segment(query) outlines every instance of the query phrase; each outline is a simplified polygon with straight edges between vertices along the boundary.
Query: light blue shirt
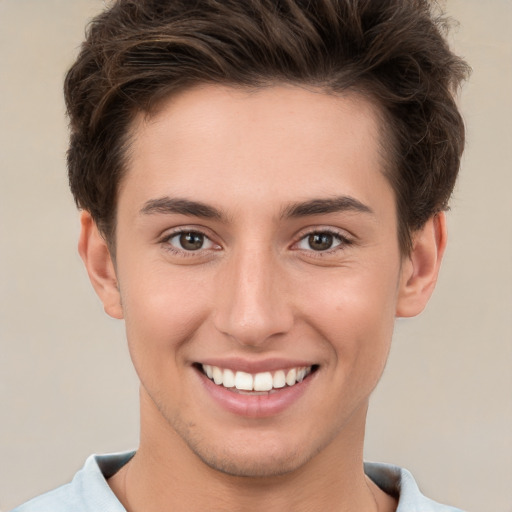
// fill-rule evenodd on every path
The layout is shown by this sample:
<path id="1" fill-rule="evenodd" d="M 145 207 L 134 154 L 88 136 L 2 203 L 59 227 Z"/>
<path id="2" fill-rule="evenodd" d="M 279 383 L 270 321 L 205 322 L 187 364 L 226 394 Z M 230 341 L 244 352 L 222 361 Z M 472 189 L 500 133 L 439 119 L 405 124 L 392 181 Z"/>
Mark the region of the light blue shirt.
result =
<path id="1" fill-rule="evenodd" d="M 10 512 L 127 512 L 107 484 L 107 479 L 114 474 L 133 457 L 135 451 L 117 454 L 103 455 L 93 455 L 88 458 L 84 466 L 75 476 L 71 482 L 56 489 L 33 499 Z M 406 470 L 392 465 L 366 462 L 365 467 L 365 473 L 383 490 L 389 494 L 399 498 L 397 512 L 462 512 L 461 510 L 434 502 L 422 495 L 412 475 Z"/>

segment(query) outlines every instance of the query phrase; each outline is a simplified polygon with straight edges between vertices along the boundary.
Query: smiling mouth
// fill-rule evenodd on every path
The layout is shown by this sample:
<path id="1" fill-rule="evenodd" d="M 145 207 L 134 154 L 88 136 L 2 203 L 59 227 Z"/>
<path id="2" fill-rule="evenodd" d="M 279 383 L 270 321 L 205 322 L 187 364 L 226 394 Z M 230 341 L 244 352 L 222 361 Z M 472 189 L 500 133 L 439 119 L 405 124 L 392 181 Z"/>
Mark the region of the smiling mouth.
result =
<path id="1" fill-rule="evenodd" d="M 261 372 L 253 374 L 241 371 L 236 371 L 229 369 L 224 369 L 216 366 L 198 363 L 194 366 L 200 371 L 210 380 L 217 385 L 225 388 L 230 391 L 245 394 L 266 394 L 274 392 L 287 387 L 292 387 L 301 382 L 318 369 L 318 365 L 314 365 L 306 367 L 298 367 L 270 372 Z"/>

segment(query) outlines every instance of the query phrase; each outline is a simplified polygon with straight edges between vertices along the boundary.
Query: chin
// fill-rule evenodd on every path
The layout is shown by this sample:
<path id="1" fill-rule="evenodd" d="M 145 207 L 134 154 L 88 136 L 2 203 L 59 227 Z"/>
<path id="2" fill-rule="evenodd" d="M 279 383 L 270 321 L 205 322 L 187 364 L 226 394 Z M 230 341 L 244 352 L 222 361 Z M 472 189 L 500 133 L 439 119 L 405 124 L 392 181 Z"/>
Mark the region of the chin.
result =
<path id="1" fill-rule="evenodd" d="M 337 437 L 338 428 L 322 432 L 307 423 L 301 423 L 294 428 L 287 423 L 270 426 L 266 420 L 258 426 L 216 424 L 215 419 L 207 425 L 182 414 L 173 414 L 151 399 L 150 404 L 158 406 L 152 412 L 158 411 L 157 417 L 162 420 L 180 441 L 180 456 L 185 459 L 192 457 L 207 467 L 226 475 L 245 478 L 263 478 L 283 476 L 298 471 L 323 452 L 326 447 Z"/>
<path id="2" fill-rule="evenodd" d="M 216 436 L 206 436 L 199 439 L 187 432 L 185 436 L 181 436 L 191 451 L 200 461 L 213 470 L 235 477 L 256 478 L 262 478 L 282 476 L 295 472 L 304 466 L 320 452 L 329 441 L 309 444 L 290 435 L 283 437 L 281 432 L 253 432 L 248 436 L 249 432 L 232 433 L 229 439 L 219 438 L 211 442 Z"/>
<path id="3" fill-rule="evenodd" d="M 195 454 L 200 458 L 202 462 L 211 468 L 224 474 L 236 477 L 255 478 L 263 478 L 280 476 L 288 474 L 297 470 L 310 459 L 295 451 L 288 454 L 266 454 L 262 449 L 257 455 L 239 451 L 230 454 L 227 450 L 222 453 L 212 452 L 204 453 L 194 450 Z"/>

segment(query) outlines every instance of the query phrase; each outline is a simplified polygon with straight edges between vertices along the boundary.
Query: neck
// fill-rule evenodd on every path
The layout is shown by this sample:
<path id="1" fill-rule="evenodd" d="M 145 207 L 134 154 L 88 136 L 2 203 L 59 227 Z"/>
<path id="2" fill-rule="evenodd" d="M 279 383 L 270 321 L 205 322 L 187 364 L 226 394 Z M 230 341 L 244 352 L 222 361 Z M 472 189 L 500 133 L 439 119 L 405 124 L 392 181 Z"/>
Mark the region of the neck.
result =
<path id="1" fill-rule="evenodd" d="M 381 512 L 395 508 L 379 508 L 382 498 L 380 489 L 364 475 L 362 455 L 366 410 L 359 412 L 335 439 L 318 454 L 295 471 L 280 475 L 254 478 L 229 475 L 209 467 L 193 453 L 180 436 L 159 416 L 152 415 L 151 421 L 146 421 L 142 412 L 141 441 L 137 453 L 131 461 L 109 480 L 110 486 L 128 512 L 141 512 L 145 510 L 159 510 L 163 512 L 178 510 L 225 510 L 254 512 L 313 511 L 330 510 L 344 512 L 365 510 Z M 149 405 L 141 403 L 141 412 Z"/>

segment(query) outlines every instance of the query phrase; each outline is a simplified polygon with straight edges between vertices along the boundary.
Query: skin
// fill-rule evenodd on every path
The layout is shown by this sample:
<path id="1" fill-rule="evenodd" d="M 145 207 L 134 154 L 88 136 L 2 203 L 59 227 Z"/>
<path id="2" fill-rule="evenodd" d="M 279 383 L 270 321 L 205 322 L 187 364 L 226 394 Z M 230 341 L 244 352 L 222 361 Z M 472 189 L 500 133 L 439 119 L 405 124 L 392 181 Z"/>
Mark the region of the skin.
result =
<path id="1" fill-rule="evenodd" d="M 424 308 L 434 287 L 446 241 L 445 216 L 437 215 L 415 234 L 412 253 L 404 257 L 399 251 L 394 193 L 384 175 L 378 116 L 375 107 L 361 97 L 332 95 L 293 86 L 275 86 L 255 92 L 205 84 L 172 97 L 151 117 L 138 116 L 133 124 L 129 164 L 118 197 L 115 266 L 110 257 L 108 247 L 88 213 L 83 211 L 79 248 L 93 284 L 109 315 L 125 320 L 130 353 L 141 383 L 141 441 L 137 455 L 108 482 L 127 510 L 242 510 L 246 511 L 395 510 L 396 502 L 365 477 L 361 461 L 368 399 L 381 376 L 389 352 L 395 316 L 414 316 Z M 301 361 L 319 367 L 304 383 L 304 392 L 282 411 L 265 417 L 235 414 L 214 401 L 194 363 L 227 359 L 266 365 L 270 360 Z M 180 229 L 204 236 L 202 248 L 190 251 L 180 245 Z M 314 251 L 309 237 L 313 233 L 326 235 L 331 247 Z M 321 200 L 323 208 L 314 212 L 303 204 Z M 200 202 L 204 210 L 183 201 Z"/>

